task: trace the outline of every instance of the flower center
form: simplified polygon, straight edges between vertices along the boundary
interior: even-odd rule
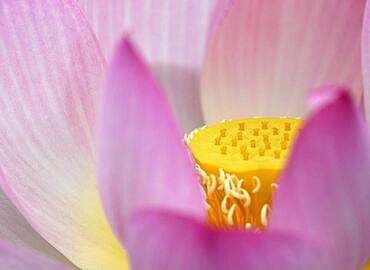
[[[278,186],[276,179],[283,166],[291,144],[298,128],[302,124],[302,119],[284,118],[249,118],[251,119],[227,120],[211,126],[206,126],[192,131],[185,139],[191,151],[196,162],[196,170],[200,178],[200,182],[207,207],[209,223],[219,227],[225,227],[255,229],[262,229],[268,225],[268,217],[271,210],[271,204],[273,195]]]

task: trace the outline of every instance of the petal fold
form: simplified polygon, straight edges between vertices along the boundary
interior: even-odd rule
[[[162,211],[145,210],[137,214],[129,228],[129,239],[127,246],[133,268],[137,270],[175,270],[221,270],[225,269],[242,270],[250,269],[257,270],[269,269],[274,270],[329,270],[333,269],[340,270],[349,270],[341,267],[333,268],[331,262],[319,245],[296,235],[292,235],[275,232],[269,232],[255,233],[243,231],[221,230],[213,228],[184,216]]]
[[[129,33],[150,64],[153,70],[165,87],[170,101],[183,129],[187,131],[203,125],[199,89],[200,72],[203,62],[208,39],[218,23],[233,0],[179,0],[175,1],[169,0],[111,0],[105,1],[93,0],[80,1],[83,8],[96,33],[106,55],[110,58],[114,48],[122,33]]]
[[[136,211],[144,207],[171,209],[180,213],[186,213],[198,219],[203,219],[205,215],[204,207],[195,171],[186,147],[173,118],[172,113],[162,90],[134,48],[130,40],[126,38],[121,41],[109,71],[105,90],[103,94],[99,120],[98,141],[98,163],[100,188],[106,212],[113,228],[122,239],[126,239],[126,225]]]
[[[319,108],[307,121],[297,138],[286,167],[279,180],[279,188],[272,207],[271,228],[296,232],[321,242],[331,249],[332,255],[344,269],[360,269],[370,255],[370,206],[368,202],[370,195],[370,140],[369,133],[359,112],[348,92],[342,88],[337,88],[335,98],[325,106]],[[333,98],[333,89],[329,87],[327,94]],[[323,95],[326,89],[321,89]]]
[[[98,194],[95,167],[94,141],[96,100],[101,83],[104,69],[104,60],[93,33],[75,1],[69,0],[18,1],[6,0],[0,3],[0,91],[0,165],[4,175],[0,180],[1,187],[34,229],[38,232],[52,245],[81,269],[113,269],[126,266],[125,257],[106,220]]]
[[[44,257],[29,250],[24,249],[14,246],[0,240],[0,262],[1,270],[64,270],[73,269],[66,266],[51,260],[46,257]]]
[[[223,119],[259,116],[304,116],[306,112],[305,100],[309,89],[325,84],[343,84],[349,86],[357,102],[361,100],[363,91],[361,69],[361,32],[366,0],[351,1],[341,0],[316,0],[300,2],[293,0],[280,0],[271,2],[267,0],[238,0],[226,17],[219,29],[208,53],[202,78],[202,105],[206,123],[213,123]]]
[[[4,241],[37,251],[66,264],[70,264],[66,258],[40,236],[30,225],[17,209],[0,189],[0,240]]]

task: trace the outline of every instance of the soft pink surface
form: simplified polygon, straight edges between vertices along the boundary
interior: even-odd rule
[[[308,1],[282,0],[273,1],[265,0],[238,0],[220,28],[208,54],[202,81],[202,105],[206,122],[211,123],[227,118],[237,118],[253,116],[301,116],[305,114],[305,98],[308,90],[323,84],[343,83],[352,89],[356,100],[360,100],[362,93],[361,58],[360,52],[361,32],[364,10],[365,0],[348,1],[344,0],[312,0]]]
[[[344,91],[350,91],[345,88],[346,87],[342,87],[335,85],[329,85],[325,86],[322,86],[311,90],[307,98],[309,107],[314,110],[318,110],[339,98],[339,95],[342,95],[342,92],[337,90],[343,88]]]
[[[348,268],[334,268],[319,245],[307,240],[288,234],[276,232],[250,233],[243,231],[236,231],[216,230],[205,224],[197,222],[190,218],[160,211],[150,210],[138,214],[129,227],[130,236],[127,246],[133,268],[137,270],[189,270],[223,270],[227,269],[240,270],[320,270],[348,270]]]
[[[362,67],[364,83],[364,104],[367,121],[369,124],[370,118],[370,1],[367,1],[364,18],[363,30],[362,35]]]
[[[96,185],[94,157],[95,105],[103,74],[104,63],[102,55],[91,29],[74,1],[70,0],[20,1],[6,0],[1,2],[0,15],[0,93],[0,164],[4,176],[0,180],[1,187],[30,223],[46,240],[74,262],[83,260],[95,248],[102,252],[109,252],[109,248],[95,235],[103,230],[89,218],[97,216],[98,210],[95,203],[98,199]],[[87,200],[94,205],[94,209],[90,208]],[[93,225],[95,234],[91,233]]]
[[[0,269],[3,270],[65,270],[72,269],[59,263],[52,261],[49,259],[38,254],[34,253],[30,250],[24,249],[10,244],[2,241],[0,241]]]
[[[7,197],[0,189],[0,240],[6,241],[10,243],[25,247],[31,249],[36,250],[56,259],[67,263],[67,261],[62,254],[61,254],[36,232],[19,212],[18,210]]]
[[[202,219],[205,213],[200,191],[194,168],[182,139],[182,135],[175,124],[172,114],[161,88],[136,52],[128,38],[124,38],[121,42],[108,73],[107,83],[102,95],[98,135],[98,163],[100,186],[104,206],[108,217],[114,229],[123,240],[126,236],[126,225],[136,211],[144,207],[157,207],[174,210],[180,213],[187,214],[197,219]]]
[[[370,255],[370,206],[369,202],[370,194],[370,147],[369,134],[361,115],[347,92],[343,89],[337,89],[337,94],[333,101],[326,106],[321,108],[309,119],[297,138],[286,167],[278,183],[279,187],[273,206],[270,228],[295,232],[317,240],[328,246],[336,259],[343,269],[358,269]],[[328,95],[333,96],[332,88],[328,87]]]
[[[203,62],[208,39],[214,31],[220,20],[234,0],[124,0],[109,0],[105,1],[97,0],[84,0],[80,2],[108,58],[111,58],[113,50],[122,34],[129,33],[165,87],[172,106],[180,122],[181,127],[187,131],[203,124],[200,103],[199,85],[200,73]]]
[[[102,48],[108,58],[112,57],[115,48],[123,33],[130,34],[148,59],[150,63],[177,63],[182,66],[194,68],[195,67],[200,68],[203,58],[208,35],[215,30],[214,26],[216,26],[225,14],[230,6],[235,0],[206,0],[202,1],[190,0],[177,0],[176,2],[171,0],[109,0],[105,1],[93,0],[80,0],[79,3],[90,23],[96,33]]]

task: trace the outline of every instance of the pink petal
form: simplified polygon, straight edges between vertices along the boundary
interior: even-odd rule
[[[199,126],[203,123],[199,94],[199,86],[200,70],[203,63],[207,39],[211,30],[214,30],[215,26],[233,0],[147,0],[111,0],[107,1],[95,0],[83,0],[81,4],[96,33],[106,54],[110,58],[114,47],[122,33],[131,33],[133,39],[150,63],[152,68],[166,88],[169,98],[177,116],[181,121],[181,125],[186,131]]]
[[[308,97],[308,103],[312,110],[318,110],[333,102],[337,100],[341,94],[340,90],[339,92],[338,90],[338,86],[334,85],[329,85],[331,86],[322,86],[312,90],[311,91]]]
[[[275,232],[252,233],[244,231],[218,230],[185,217],[164,212],[152,211],[144,211],[139,213],[129,227],[129,239],[127,246],[133,268],[137,270],[189,270],[223,270],[227,269],[238,270],[322,270],[327,269],[350,270],[334,264],[336,258],[327,257],[327,253],[317,244],[294,235]]]
[[[364,101],[365,111],[368,123],[370,120],[370,65],[370,2],[368,1],[366,5],[364,19],[362,37],[362,67],[364,83]]]
[[[104,2],[97,0],[81,0],[78,1],[96,33],[102,48],[108,58],[111,57],[116,45],[119,41],[122,33],[127,32],[131,33],[141,49],[151,61],[160,63],[166,60],[165,62],[172,61],[185,62],[190,66],[197,66],[201,63],[209,31],[213,31],[216,26],[234,0],[206,0],[202,1],[188,0],[178,0],[176,3],[170,0],[109,0]],[[184,54],[188,54],[193,59],[189,59]],[[193,45],[188,44],[190,39]],[[177,38],[171,40],[171,36]]]
[[[307,122],[298,137],[287,165],[279,182],[279,189],[273,207],[271,222],[271,228],[288,230],[303,234],[310,238],[322,242],[329,247],[344,269],[359,269],[370,256],[370,206],[369,202],[370,194],[370,139],[368,131],[358,110],[349,95],[342,88],[337,88],[337,94],[335,99],[324,107],[319,108]],[[329,88],[329,95],[333,94],[333,90]]]
[[[40,236],[29,224],[7,197],[0,189],[0,240],[4,240],[8,242],[22,246],[31,249],[38,251],[50,257],[67,264],[68,262],[66,258]]]
[[[0,268],[3,270],[62,270],[73,269],[66,266],[56,262],[49,259],[33,252],[29,250],[23,249],[19,247],[11,245],[5,242],[0,241]]]
[[[1,1],[0,16],[0,111],[0,163],[5,178],[0,179],[0,184],[4,191],[37,232],[78,266],[85,269],[110,269],[112,262],[124,261],[123,251],[114,237],[104,216],[96,186],[94,144],[96,99],[102,80],[104,63],[100,50],[93,34],[75,2],[71,0],[38,0],[20,1],[7,0]]]
[[[260,0],[238,0],[224,21],[217,34],[208,54],[202,79],[202,103],[206,122],[212,123],[227,118],[237,118],[253,116],[301,116],[305,114],[305,100],[308,90],[319,85],[337,83],[348,85],[353,91],[356,101],[360,101],[362,94],[362,84],[360,50],[361,30],[365,4],[365,0],[348,1],[342,0],[315,0],[298,2],[294,0],[280,0],[276,1]]]
[[[126,225],[134,212],[143,207],[171,209],[181,213],[186,213],[198,219],[203,219],[205,214],[200,191],[194,169],[181,135],[175,124],[171,111],[160,87],[128,39],[126,37],[120,44],[109,72],[105,91],[102,97],[102,104],[98,137],[99,175],[101,192],[107,215],[114,229],[122,239],[126,237]]]

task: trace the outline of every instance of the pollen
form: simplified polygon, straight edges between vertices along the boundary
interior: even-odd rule
[[[285,163],[289,150],[302,123],[302,119],[294,118],[249,118],[251,119],[227,120],[211,126],[206,126],[195,130],[185,137],[187,143],[196,163],[195,169],[198,173],[208,215],[208,220],[211,225],[224,228],[237,228],[251,230],[260,230],[268,226],[269,216],[272,210],[272,201],[274,194],[278,188],[277,178]]]

